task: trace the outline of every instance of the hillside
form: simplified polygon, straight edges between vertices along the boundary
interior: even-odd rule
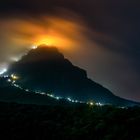
[[[33,90],[38,90],[44,92],[52,92],[57,96],[61,96],[65,98],[70,97],[74,99],[86,101],[85,102],[92,100],[103,103],[104,104],[111,104],[124,106],[127,105],[137,105],[137,103],[126,100],[118,97],[114,95],[109,90],[97,83],[88,78],[87,75],[86,71],[78,67],[73,65],[69,60],[64,57],[62,53],[61,53],[54,47],[42,46],[40,46],[36,49],[34,49],[30,51],[27,55],[23,56],[21,60],[12,64],[8,72],[9,75],[14,73],[14,74],[18,75],[19,79],[17,82],[20,85],[26,88]]]
[[[0,78],[0,101],[8,102],[12,102],[24,104],[28,104],[43,105],[61,105],[65,104],[66,105],[70,105],[70,102],[69,104],[66,100],[60,99],[62,100],[57,100],[48,96],[39,94],[34,93],[36,92],[30,91],[26,91],[26,89],[20,89],[16,87],[12,84],[7,82],[8,81],[4,78]]]

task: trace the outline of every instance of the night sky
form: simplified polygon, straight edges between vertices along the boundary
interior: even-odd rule
[[[0,5],[0,70],[2,71],[12,61],[16,61],[28,50],[35,45],[44,44],[56,46],[73,64],[85,69],[88,73],[88,77],[101,84],[112,91],[115,94],[122,97],[133,100],[140,101],[140,29],[140,2],[137,0],[119,0],[115,1],[111,0],[50,0],[13,0],[9,2],[9,0],[1,0]]]

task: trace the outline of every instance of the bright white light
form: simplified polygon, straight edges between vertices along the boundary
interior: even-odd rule
[[[55,98],[58,100],[61,98],[57,97]]]
[[[95,104],[98,106],[102,106],[104,105],[99,102]]]
[[[20,86],[16,84],[13,85],[18,88],[20,87]]]
[[[54,95],[52,94],[46,94],[49,96],[53,98],[54,98]]]
[[[67,99],[68,101],[72,101],[71,98],[68,97]]]
[[[5,67],[4,69],[0,71],[0,75],[5,74],[3,73],[7,72],[7,69]]]
[[[16,80],[12,81],[13,85],[16,81],[14,81]]]
[[[51,93],[50,97],[54,97]]]
[[[24,90],[27,92],[29,92],[29,90],[27,89]]]
[[[75,100],[76,103],[78,103],[78,100]]]
[[[42,92],[39,94],[44,95],[47,93]]]
[[[92,102],[88,103],[92,106],[95,104]]]
[[[32,46],[31,49],[37,49],[37,46]]]
[[[19,77],[13,74],[11,74],[11,78],[14,80],[20,79],[19,78]]]
[[[76,101],[72,100],[70,101],[74,103]]]
[[[11,82],[11,79],[6,80],[9,82]]]

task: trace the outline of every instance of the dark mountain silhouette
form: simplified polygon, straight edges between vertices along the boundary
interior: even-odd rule
[[[21,60],[18,62],[12,64],[10,68],[8,73],[10,74],[14,73],[20,77],[17,81],[18,84],[24,87],[28,88],[32,90],[38,90],[48,92],[53,92],[56,96],[70,97],[75,99],[82,100],[86,101],[93,100],[97,102],[112,104],[117,105],[133,105],[138,104],[121,98],[114,95],[107,89],[88,78],[87,77],[86,71],[76,66],[75,66],[68,60],[54,47],[48,47],[44,45],[40,45],[37,49],[29,51],[28,55],[23,56]]]

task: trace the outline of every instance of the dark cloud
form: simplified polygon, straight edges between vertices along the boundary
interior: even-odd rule
[[[35,19],[34,22],[41,21],[41,15],[52,15],[56,17],[62,17],[65,19],[71,20],[76,19],[76,16],[81,17],[83,21],[85,21],[86,30],[82,30],[82,32],[90,41],[86,48],[81,48],[79,58],[77,55],[77,51],[71,55],[74,57],[70,57],[70,54],[66,54],[74,63],[79,65],[87,69],[90,77],[103,84],[110,89],[120,96],[140,101],[140,97],[139,93],[140,91],[139,87],[140,79],[140,61],[140,43],[139,39],[140,33],[140,17],[139,19],[140,12],[139,8],[140,4],[138,0],[119,0],[115,1],[109,0],[106,1],[102,0],[81,0],[77,1],[73,0],[29,0],[31,1],[15,0],[11,1],[7,0],[1,0],[0,7],[0,24],[5,19],[12,19],[13,17],[17,19]],[[7,46],[7,40],[3,39],[2,40],[4,31],[0,35],[1,36],[1,52],[7,49],[2,46]],[[16,50],[17,46],[15,48],[14,45],[10,51]],[[1,56],[1,62],[6,58]],[[9,54],[9,52],[5,51],[5,55]],[[83,55],[84,59],[80,59]],[[93,45],[90,45],[92,41]]]

